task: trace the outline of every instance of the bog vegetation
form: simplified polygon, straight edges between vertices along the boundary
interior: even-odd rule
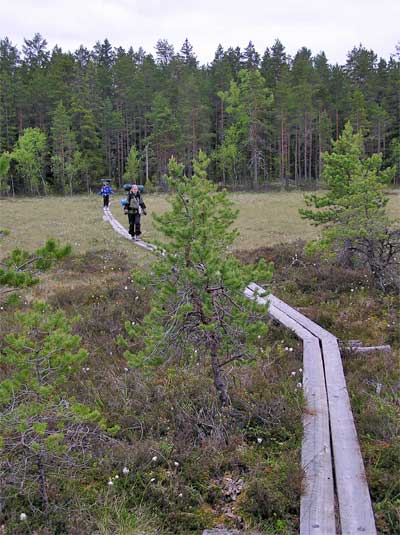
[[[398,175],[397,103],[390,92],[400,73],[397,58],[378,62],[373,52],[358,47],[349,54],[346,68],[329,66],[323,53],[314,58],[304,48],[291,60],[278,42],[260,58],[251,43],[244,51],[218,48],[214,63],[201,69],[187,40],[178,55],[166,41],[158,41],[156,59],[142,51],[113,50],[108,42],[70,54],[55,48],[50,55],[42,37],[24,41],[23,59],[7,38],[1,41],[0,165],[2,216],[1,242],[0,295],[0,531],[8,535],[55,534],[187,535],[214,526],[253,527],[268,534],[298,534],[302,473],[300,458],[303,412],[301,347],[291,334],[269,321],[266,310],[243,297],[243,288],[253,279],[335,334],[347,346],[350,339],[369,345],[392,344],[391,353],[357,356],[344,350],[343,358],[379,533],[390,535],[400,531],[399,334],[399,226],[388,211],[387,189]],[[147,235],[161,246],[157,258],[119,241],[90,197],[12,198],[10,194],[74,193],[91,190],[103,173],[119,183],[133,179],[169,192],[168,197],[152,196],[147,203],[156,213]],[[272,195],[227,194],[220,185],[258,188],[278,180],[284,185],[315,181],[322,176],[326,190],[308,195],[300,207],[298,192]],[[314,238],[308,244],[295,238]]]

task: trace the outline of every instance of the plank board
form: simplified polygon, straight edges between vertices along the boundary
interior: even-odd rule
[[[108,207],[104,207],[104,214],[103,219],[110,222],[111,225],[118,234],[131,241],[135,244],[151,252],[157,251],[157,247],[142,240],[133,241],[131,236],[127,230],[123,226],[113,215]]]
[[[301,497],[300,508],[300,535],[336,535],[334,503],[334,485],[330,439],[329,418],[322,357],[319,339],[302,327],[295,321],[271,303],[269,307],[269,314],[287,328],[291,329],[303,342],[303,391],[307,406],[303,416],[304,436],[303,436],[301,461],[304,472],[304,489]],[[268,299],[257,295],[250,288],[246,288],[245,295],[250,298],[256,299],[259,304],[268,304]]]
[[[361,453],[347,389],[343,369],[339,347],[335,336],[322,337],[322,346],[329,406],[331,431],[335,473],[342,535],[364,534],[369,535],[376,535],[376,529],[372,506]]]
[[[361,533],[376,535],[376,529],[372,506],[362,458],[345,380],[339,346],[336,337],[305,316],[274,296],[269,294],[266,299],[274,306],[297,322],[311,333],[319,338],[321,342],[327,392],[335,473],[342,535],[351,535]],[[253,282],[248,288],[260,294],[266,291]]]

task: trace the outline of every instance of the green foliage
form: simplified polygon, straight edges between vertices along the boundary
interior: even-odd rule
[[[135,146],[132,146],[129,153],[126,164],[125,172],[123,176],[124,181],[128,183],[141,183],[140,176],[140,156],[139,152]]]
[[[52,166],[52,171],[57,184],[57,188],[64,194],[68,183],[70,193],[72,196],[74,186],[82,167],[81,162],[82,154],[77,150],[76,136],[72,129],[72,120],[70,115],[64,106],[62,101],[60,101],[54,113],[51,131],[52,136],[53,148],[51,160]]]
[[[333,145],[332,153],[323,154],[324,167],[323,176],[329,189],[325,195],[306,195],[306,203],[310,208],[300,210],[301,216],[316,225],[324,225],[321,240],[310,245],[309,250],[314,252],[318,249],[337,253],[344,263],[357,258],[361,260],[362,265],[367,264],[381,289],[385,290],[390,287],[398,287],[395,271],[399,263],[400,241],[399,231],[393,230],[384,210],[388,200],[383,188],[392,180],[394,170],[390,168],[382,170],[382,154],[374,154],[366,159],[363,153],[363,140],[361,131],[354,135],[352,125],[348,122],[342,135]]]
[[[323,178],[330,191],[323,195],[309,195],[305,197],[308,206],[313,206],[316,210],[301,209],[300,214],[305,218],[310,220],[315,224],[337,223],[350,215],[354,217],[365,215],[367,218],[371,213],[380,212],[388,202],[383,190],[384,186],[389,183],[393,175],[393,169],[381,170],[383,157],[379,154],[375,154],[368,158],[364,158],[362,132],[354,134],[351,124],[347,123],[342,135],[333,145],[332,153],[323,153],[324,166],[323,171]]]
[[[133,337],[143,337],[145,347],[138,354],[126,353],[128,359],[134,367],[155,366],[164,363],[180,362],[189,365],[204,361],[209,362],[214,374],[214,382],[223,403],[228,403],[227,386],[222,367],[229,362],[249,361],[257,357],[259,349],[258,340],[267,332],[265,310],[243,296],[244,288],[252,281],[267,282],[271,277],[271,267],[262,262],[255,266],[243,266],[230,253],[230,247],[238,231],[231,226],[238,215],[225,191],[218,192],[217,187],[206,178],[206,171],[209,161],[201,151],[194,165],[194,174],[190,179],[183,174],[183,166],[170,159],[168,184],[174,192],[171,201],[171,210],[155,217],[155,223],[160,232],[170,240],[163,245],[165,251],[154,265],[149,273],[134,275],[139,283],[153,287],[150,312],[139,327],[127,326],[128,334]]]
[[[4,153],[0,155],[0,192],[4,191],[6,188],[8,179],[8,175],[10,167],[11,157],[10,153],[6,152],[4,152]]]
[[[1,262],[4,267],[0,268],[0,286],[17,287],[26,287],[37,283],[39,280],[35,275],[41,271],[47,270],[56,262],[68,256],[71,252],[72,248],[69,244],[61,247],[55,239],[49,239],[42,248],[37,249],[34,253],[19,249],[14,249],[9,256]]]
[[[22,178],[29,186],[31,193],[35,193],[39,194],[40,188],[42,184],[43,193],[46,193],[45,170],[45,161],[47,154],[47,141],[45,133],[38,128],[27,128],[17,142],[11,156],[17,163],[17,170]]]
[[[18,486],[20,495],[31,503],[36,503],[47,519],[52,507],[49,491],[50,485],[56,485],[59,474],[67,470],[70,478],[74,477],[80,463],[78,459],[87,442],[88,434],[87,422],[94,420],[86,415],[81,418],[79,412],[71,411],[71,404],[65,391],[66,387],[87,358],[87,352],[81,348],[81,338],[71,333],[72,324],[61,311],[53,311],[44,303],[36,303],[30,312],[15,312],[19,328],[17,332],[5,336],[1,357],[4,373],[0,386],[0,435],[2,444],[1,467],[4,487],[3,496],[6,506],[5,513],[7,518],[7,504]],[[28,476],[31,482],[28,486],[23,483]]]
[[[265,81],[260,72],[256,70],[243,70],[238,73],[238,82],[231,80],[229,91],[225,92],[219,92],[218,95],[227,106],[227,112],[232,118],[232,123],[227,132],[224,142],[221,146],[218,158],[223,168],[227,168],[228,172],[232,173],[231,178],[238,178],[238,164],[249,160],[242,151],[247,150],[250,154],[250,159],[253,170],[253,186],[258,187],[261,158],[261,140],[266,128],[266,115],[268,108],[272,105],[273,99],[271,92],[265,85]]]

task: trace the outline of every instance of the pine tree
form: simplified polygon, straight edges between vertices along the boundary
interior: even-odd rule
[[[156,44],[156,55],[158,64],[164,67],[168,65],[172,60],[175,54],[173,45],[169,43],[166,39],[159,39]]]
[[[128,158],[126,163],[125,172],[123,177],[125,182],[129,183],[133,183],[140,184],[141,182],[141,172],[140,155],[136,147],[132,146],[130,150]]]
[[[155,264],[148,275],[137,274],[137,279],[143,284],[150,285],[154,290],[150,305],[151,309],[140,328],[127,325],[128,333],[136,337],[143,337],[145,346],[139,354],[125,353],[129,361],[135,367],[148,367],[162,365],[194,365],[199,362],[211,370],[216,390],[223,406],[229,404],[228,379],[224,373],[224,366],[230,363],[255,359],[260,355],[259,338],[266,332],[265,311],[244,297],[243,290],[253,279],[263,283],[271,278],[271,268],[261,261],[257,267],[252,266],[244,267],[229,251],[237,232],[231,226],[238,215],[225,191],[217,192],[217,187],[206,178],[206,171],[209,161],[201,151],[194,165],[194,174],[190,179],[183,174],[183,166],[170,159],[168,184],[174,191],[171,201],[171,210],[155,218],[156,227],[169,241],[164,244],[165,252]]]
[[[265,86],[265,82],[261,74],[258,70],[241,70],[239,73],[239,82],[231,81],[229,92],[220,92],[219,97],[226,102],[228,114],[232,117],[232,128],[238,132],[238,136],[232,134],[227,136],[229,142],[239,136],[242,150],[245,149],[248,153],[247,161],[252,169],[252,184],[255,189],[259,184],[260,169],[263,161],[262,152],[262,146],[265,139],[266,121],[266,112],[273,100],[270,90]]]
[[[162,93],[155,95],[151,111],[147,116],[152,127],[151,133],[146,139],[146,143],[148,143],[150,148],[150,156],[153,162],[153,166],[155,167],[157,176],[159,179],[167,172],[168,160],[175,152],[180,140],[180,132],[179,125],[168,100]]]
[[[70,399],[67,393],[67,385],[80,369],[87,357],[87,352],[81,348],[81,338],[71,333],[72,324],[61,311],[53,311],[44,303],[36,303],[31,311],[16,314],[19,326],[18,333],[6,335],[0,355],[5,374],[0,382],[0,447],[1,453],[0,468],[2,475],[2,514],[10,521],[17,516],[13,510],[14,496],[17,491],[21,503],[28,507],[28,517],[53,532],[61,515],[56,511],[63,505],[55,490],[70,486],[73,480],[81,478],[82,469],[90,463],[91,442],[100,436],[100,432],[96,424],[106,427],[99,412]]]
[[[323,225],[322,239],[310,245],[310,250],[319,249],[335,253],[344,265],[357,262],[370,268],[371,275],[379,287],[385,291],[394,287],[400,288],[398,268],[400,264],[400,231],[394,227],[384,212],[388,199],[384,192],[384,188],[393,177],[394,170],[390,168],[382,170],[382,154],[375,154],[366,158],[364,153],[362,132],[353,133],[352,125],[348,121],[340,138],[333,143],[332,153],[323,153],[323,177],[329,189],[328,193],[321,195],[314,194],[306,196],[306,202],[309,208],[299,210],[302,217],[311,221],[316,225]]]
[[[76,136],[72,130],[72,124],[71,117],[61,101],[57,107],[54,113],[51,131],[53,144],[53,148],[51,160],[52,166],[52,171],[59,189],[65,194],[66,190],[66,183],[68,183],[70,193],[72,196],[74,183],[80,170],[78,165],[77,156]]]
[[[19,248],[14,249],[9,256],[2,260],[0,271],[0,297],[16,288],[30,286],[39,282],[37,275],[41,272],[47,270],[56,262],[68,256],[71,252],[71,246],[68,244],[64,246],[60,246],[58,242],[53,239],[48,239],[44,246],[32,253]]]

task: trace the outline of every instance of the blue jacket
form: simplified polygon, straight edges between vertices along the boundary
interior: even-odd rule
[[[103,186],[98,194],[98,195],[102,195],[105,196],[114,194],[114,193],[109,185],[105,185],[107,186]]]

